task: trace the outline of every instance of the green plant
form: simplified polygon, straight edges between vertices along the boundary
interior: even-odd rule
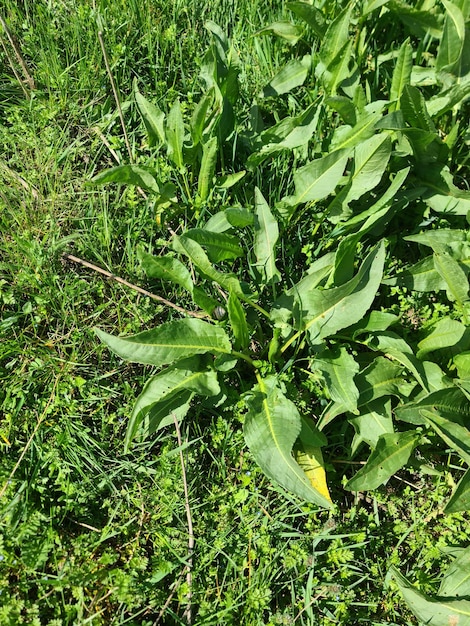
[[[259,188],[254,191],[254,209],[227,208],[172,239],[173,252],[156,258],[141,251],[142,266],[150,278],[168,280],[186,291],[207,314],[226,321],[177,320],[129,338],[116,338],[97,330],[101,339],[123,358],[160,367],[167,366],[148,382],[136,405],[128,427],[126,445],[139,431],[147,436],[172,420],[172,412],[183,418],[194,393],[214,398],[217,405],[225,400],[223,378],[237,377],[239,391],[246,402],[245,438],[255,459],[270,478],[298,495],[326,507],[330,506],[321,451],[333,421],[342,416],[356,433],[345,449],[353,456],[366,444],[371,451],[366,465],[345,483],[348,490],[359,491],[377,488],[408,463],[413,452],[437,434],[468,463],[466,418],[468,414],[464,355],[443,365],[440,350],[453,348],[455,355],[468,347],[467,316],[469,289],[465,271],[468,248],[466,232],[451,229],[412,235],[405,239],[433,247],[434,254],[404,272],[383,279],[384,266],[393,267],[395,248],[380,240],[386,226],[397,222],[405,208],[416,205],[415,222],[410,220],[411,233],[419,224],[421,205],[415,201],[420,195],[432,209],[442,212],[466,215],[469,195],[455,186],[448,171],[449,146],[440,138],[420,90],[412,84],[412,51],[409,41],[402,44],[389,83],[390,101],[369,101],[357,75],[353,88],[344,85],[356,71],[352,65],[337,62],[350,56],[349,26],[353,13],[350,5],[319,30],[317,9],[293,2],[289,6],[312,26],[317,36],[327,29],[316,66],[326,94],[296,118],[287,118],[258,135],[259,147],[247,161],[255,169],[273,154],[305,145],[313,135],[321,112],[332,105],[345,119],[325,141],[329,151],[293,171],[294,191],[276,202],[277,219]],[[395,329],[398,318],[380,307],[376,294],[388,285],[406,285],[417,291],[448,291],[458,320],[444,316],[414,348]],[[278,248],[285,248],[292,223],[307,209],[324,231],[315,252],[315,261],[289,289],[279,287],[288,279],[279,269]],[[305,81],[311,60],[288,63],[263,95],[284,94]],[[314,397],[303,417],[289,396],[298,397],[303,375],[319,382],[329,403],[322,413]],[[463,102],[466,92],[452,95],[445,91],[430,103],[435,117]],[[437,51],[437,71],[456,69],[440,63],[446,38],[452,36],[451,16],[444,22],[444,39]],[[449,505],[451,511],[466,506],[467,474]],[[149,109],[146,123],[150,139],[161,120],[161,113]],[[208,191],[211,180],[203,169],[198,184]],[[106,172],[98,176],[99,182],[110,181]],[[233,262],[236,272],[223,270]],[[365,31],[367,19],[357,24]],[[189,260],[191,272],[180,261]],[[334,241],[336,252],[326,251]]]

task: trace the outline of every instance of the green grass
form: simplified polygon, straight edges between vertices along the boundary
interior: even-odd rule
[[[194,218],[186,208],[158,226],[153,205],[133,188],[89,186],[90,177],[115,164],[113,150],[121,162],[129,161],[97,34],[101,29],[123,106],[134,159],[142,165],[151,161],[139,116],[131,104],[133,85],[167,113],[178,96],[189,113],[203,90],[197,73],[211,39],[203,24],[212,19],[228,33],[241,59],[241,94],[235,134],[224,158],[241,169],[250,144],[249,109],[265,83],[293,55],[301,56],[317,44],[310,34],[295,48],[273,37],[252,37],[257,30],[269,23],[292,17],[282,2],[251,0],[174,0],[88,0],[43,2],[4,0],[1,10],[38,88],[24,97],[8,61],[22,74],[10,44],[2,32],[0,124],[0,355],[0,626],[48,626],[185,624],[184,613],[190,590],[194,625],[238,625],[416,624],[387,570],[394,564],[428,594],[434,594],[453,547],[470,545],[468,513],[443,514],[443,508],[463,470],[456,456],[433,439],[427,442],[431,468],[402,471],[377,490],[356,495],[343,491],[341,483],[362,460],[349,459],[345,441],[353,429],[344,422],[329,434],[327,470],[337,508],[330,514],[273,486],[254,462],[243,440],[244,411],[234,375],[230,402],[215,407],[203,398],[194,403],[190,417],[181,426],[196,546],[192,566],[192,589],[187,585],[188,534],[182,472],[175,432],[169,428],[123,453],[127,420],[152,368],[125,363],[98,342],[92,326],[129,335],[172,319],[172,312],[133,290],[63,257],[70,253],[186,307],[191,303],[179,289],[145,279],[137,255],[137,245],[168,253],[168,227],[178,230]],[[302,151],[281,155],[246,176],[245,183],[211,200],[200,219],[227,206],[251,206],[254,185],[259,186],[272,205],[293,190],[293,170],[314,156]],[[308,207],[288,224],[279,261],[292,282],[298,279],[320,244],[327,246],[332,226]],[[406,336],[414,346],[431,325],[454,308],[442,296],[433,302],[397,288],[383,305],[402,316]],[[410,32],[399,20],[391,30],[383,19],[375,26],[375,38],[361,57],[373,99],[383,98],[394,64],[376,62],[381,54],[396,51]],[[260,112],[267,126],[288,115],[297,115],[322,92],[316,84],[275,99],[259,100]],[[451,162],[463,189],[468,183],[467,135],[462,122]],[[324,387],[299,373],[302,402],[326,403]],[[398,258],[420,253],[398,241],[404,223],[395,220],[386,235]],[[338,117],[321,117],[312,153],[328,142]],[[412,30],[411,37],[420,55],[434,54],[435,41]],[[442,117],[442,132],[449,133],[457,117],[465,120],[466,103],[460,113],[450,111]],[[177,174],[164,158],[155,157],[160,173],[177,180]],[[325,15],[335,15],[342,2],[323,2]],[[443,214],[435,226],[466,225]],[[413,210],[406,219],[416,222]]]

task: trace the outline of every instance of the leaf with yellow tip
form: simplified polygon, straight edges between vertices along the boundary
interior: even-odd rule
[[[294,448],[294,456],[298,464],[304,472],[313,488],[327,500],[332,502],[328,489],[324,464],[321,447],[326,444],[326,439],[323,433],[317,429],[311,420],[301,416],[302,424],[301,431]]]

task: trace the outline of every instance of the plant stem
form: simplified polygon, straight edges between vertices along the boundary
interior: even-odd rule
[[[281,353],[284,353],[291,344],[299,338],[304,331],[303,330],[299,330],[287,340],[280,350]]]
[[[244,360],[248,363],[254,368],[256,369],[255,363],[250,357],[245,354],[241,352],[236,351],[232,351],[230,354]]]

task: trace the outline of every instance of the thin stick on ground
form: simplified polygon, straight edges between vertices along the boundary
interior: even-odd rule
[[[76,263],[80,264],[117,282],[167,306],[176,310],[185,315],[197,318],[209,318],[208,314],[202,312],[190,311],[185,309],[162,297],[152,293],[138,286],[131,283],[124,279],[101,268],[89,262],[70,254],[64,254],[63,258]]]
[[[173,417],[176,431],[182,472],[182,476],[184,492],[184,499],[188,530],[188,553],[186,579],[188,587],[187,601],[187,605],[183,614],[183,618],[189,626],[192,622],[192,607],[191,603],[192,597],[192,570],[194,546],[194,537],[191,511],[189,503],[189,494],[183,453],[182,448],[182,439],[178,421],[174,413]]]
[[[133,157],[131,148],[129,140],[127,133],[119,96],[114,78],[111,71],[105,46],[104,43],[102,31],[98,31],[98,36],[104,59],[105,65],[110,81],[120,120],[123,131],[125,142],[131,164],[133,161]]]
[[[0,13],[0,24],[4,31],[20,65],[27,83],[30,89],[33,90],[35,89],[35,82],[28,69],[25,61],[9,30],[4,19]]]

